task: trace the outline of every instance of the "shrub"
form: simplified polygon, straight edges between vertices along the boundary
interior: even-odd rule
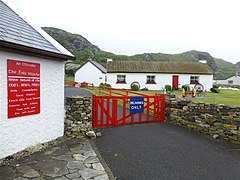
[[[134,91],[138,91],[139,90],[139,86],[135,84],[132,84],[131,86],[131,90]]]
[[[165,85],[166,92],[167,91],[172,91],[172,89],[171,85]]]
[[[221,85],[218,85],[214,84],[213,87],[214,88],[218,89],[220,86]]]
[[[211,88],[210,91],[214,93],[219,93],[221,91],[217,88]]]
[[[190,86],[188,85],[182,85],[182,89],[184,89],[186,91],[190,91]]]
[[[112,86],[108,83],[100,83],[100,86],[110,87]]]

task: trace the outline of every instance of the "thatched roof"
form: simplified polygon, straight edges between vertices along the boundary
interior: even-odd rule
[[[107,72],[110,73],[166,73],[187,74],[213,74],[213,73],[209,66],[206,64],[195,62],[170,62],[150,61],[111,61],[107,63]]]

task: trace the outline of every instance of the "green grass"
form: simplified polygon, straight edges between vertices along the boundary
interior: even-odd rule
[[[68,80],[74,81],[74,77],[72,76],[66,75],[65,79]]]
[[[201,102],[215,104],[222,104],[234,106],[240,106],[240,91],[228,90],[220,90],[220,93],[213,93],[209,92],[205,93],[204,94],[202,98],[194,98],[193,101],[196,102]]]
[[[206,92],[202,93],[200,97],[192,98],[190,99],[194,102],[200,102],[214,104],[222,104],[234,106],[240,106],[240,91],[228,90],[220,90],[220,93],[218,93]],[[151,90],[147,91],[137,91],[146,94],[153,95],[157,93],[158,94],[162,94],[162,91],[157,90],[153,91],[154,90]],[[93,93],[97,95],[106,95],[104,94],[100,94],[97,87],[93,90],[89,90]],[[172,94],[180,95],[181,93],[181,91],[173,91]],[[135,94],[129,94],[130,96]],[[119,91],[114,91],[117,92]]]
[[[234,106],[240,106],[240,91],[228,90],[220,90],[220,93],[218,93],[206,92],[202,93],[200,97],[192,98],[190,99],[194,102],[201,102],[213,104],[222,104]],[[160,94],[163,92],[161,91],[139,91],[148,94],[153,95],[156,93]],[[181,91],[173,91],[172,94],[180,95],[181,93]]]

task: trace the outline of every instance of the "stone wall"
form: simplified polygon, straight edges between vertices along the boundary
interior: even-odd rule
[[[92,123],[91,112],[92,108],[91,103],[91,97],[86,97],[76,96],[74,97],[67,97],[66,99],[66,103],[65,107],[66,111],[65,118],[65,128],[64,132],[65,136],[70,137],[76,137],[85,135],[88,132],[92,130]]]
[[[211,135],[214,138],[220,138],[229,141],[233,143],[240,144],[240,107],[235,107],[223,105],[210,104],[202,103],[196,103],[186,100],[171,100],[167,102],[166,106],[166,110],[167,119],[174,124],[178,124],[203,133]]]

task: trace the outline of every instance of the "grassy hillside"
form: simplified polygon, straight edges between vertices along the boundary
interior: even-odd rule
[[[236,66],[233,64],[229,62],[225,61],[221,59],[215,58],[215,61],[219,69],[218,79],[219,77],[219,79],[223,79],[233,76],[236,72]]]
[[[214,78],[226,78],[231,76],[235,74],[236,69],[235,65],[229,62],[225,61],[221,59],[217,59],[213,57],[207,52],[194,51],[190,51],[179,54],[174,54],[152,53],[146,53],[134,55],[133,56],[119,55],[109,52],[103,51],[97,46],[92,44],[85,38],[80,35],[70,33],[60,29],[49,27],[44,27],[43,29],[56,40],[67,49],[75,55],[76,59],[73,63],[76,64],[83,64],[86,60],[90,58],[98,62],[104,66],[106,66],[107,58],[110,58],[114,60],[122,60],[145,61],[180,61],[178,62],[185,61],[192,61],[207,60],[207,63],[214,73]],[[70,70],[69,72],[74,72]]]

